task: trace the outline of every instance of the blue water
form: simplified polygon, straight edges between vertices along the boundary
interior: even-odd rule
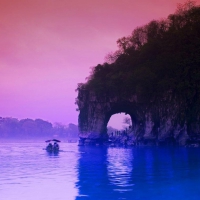
[[[200,148],[141,147],[127,148],[85,147],[78,147],[77,144],[65,143],[60,144],[62,151],[57,154],[49,154],[43,149],[45,145],[43,142],[9,143],[4,143],[0,142],[0,200],[7,200],[81,200],[89,199],[96,200],[147,200],[169,200],[178,199],[195,200],[200,199]]]

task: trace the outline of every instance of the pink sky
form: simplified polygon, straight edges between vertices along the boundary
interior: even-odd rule
[[[164,18],[175,11],[177,3],[182,3],[186,0],[97,0],[4,0],[0,0],[0,74],[0,117],[30,118],[34,119],[39,118],[53,122],[60,122],[64,124],[73,123],[78,124],[78,114],[74,103],[77,95],[75,91],[77,83],[84,82],[90,71],[90,67],[104,62],[104,58],[106,54],[117,49],[116,42],[118,38],[129,35],[138,26],[143,25],[153,19],[157,19]]]

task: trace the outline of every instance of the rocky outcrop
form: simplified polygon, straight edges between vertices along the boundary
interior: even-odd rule
[[[142,145],[168,145],[172,144],[183,145],[198,145],[200,140],[200,53],[200,7],[187,2],[177,9],[176,13],[169,15],[166,19],[159,21],[153,20],[144,26],[136,28],[129,36],[120,38],[117,42],[118,50],[113,54],[109,56],[108,62],[93,67],[86,83],[78,84],[78,94],[77,103],[80,111],[79,118],[79,127],[81,144],[102,143],[107,140],[106,127],[111,115],[122,112],[129,114],[132,120],[132,130],[129,132],[127,144]],[[121,143],[126,140],[118,137],[115,141]]]
[[[107,133],[107,124],[111,116],[114,114],[123,112],[130,115],[132,122],[132,128],[128,135],[129,140],[126,144],[137,145],[184,145],[197,143],[200,138],[200,127],[198,121],[198,116],[193,116],[193,120],[189,119],[188,114],[188,107],[187,103],[179,99],[170,92],[169,92],[162,96],[144,101],[140,100],[135,94],[130,98],[117,97],[113,98],[106,97],[97,97],[93,92],[85,90],[79,90],[77,103],[79,108],[79,129],[80,145],[91,144],[98,144],[106,142],[108,138]]]

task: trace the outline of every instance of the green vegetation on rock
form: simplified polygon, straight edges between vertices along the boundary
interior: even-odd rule
[[[106,62],[93,68],[90,75],[85,83],[78,84],[78,96],[76,100],[79,111],[79,135],[82,139],[82,143],[88,144],[98,140],[105,141],[107,134],[106,129],[108,121],[113,114],[123,112],[130,115],[132,123],[132,127],[129,133],[129,143],[134,145],[147,144],[155,144],[153,145],[168,144],[189,145],[194,144],[200,146],[200,6],[198,6],[192,1],[188,1],[183,4],[179,4],[175,13],[170,15],[166,19],[158,20],[154,20],[143,26],[136,28],[130,36],[124,37],[117,40],[118,50],[112,54],[106,55]]]
[[[85,84],[79,84],[77,90],[85,89],[94,92],[99,98],[107,96],[111,97],[116,95],[120,98],[126,98],[134,94],[137,94],[138,98],[144,101],[158,97],[167,91],[170,91],[178,97],[182,98],[189,103],[199,100],[200,84],[200,7],[196,6],[194,2],[189,1],[182,5],[179,5],[175,13],[168,16],[167,19],[157,20],[153,20],[146,25],[135,29],[130,36],[118,39],[117,42],[119,49],[111,55],[107,55],[107,62],[103,64],[99,64],[91,70],[92,71]]]

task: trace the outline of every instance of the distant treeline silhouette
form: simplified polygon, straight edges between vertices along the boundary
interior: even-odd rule
[[[54,137],[61,138],[78,138],[78,126],[72,123],[68,124],[68,126],[60,124],[61,123],[55,123],[53,126],[50,122],[39,119],[34,119],[36,120],[30,119],[25,119],[19,120],[15,118],[12,118],[8,117],[4,118],[0,117],[0,138],[9,139],[19,139],[40,138],[46,138],[50,139]]]

